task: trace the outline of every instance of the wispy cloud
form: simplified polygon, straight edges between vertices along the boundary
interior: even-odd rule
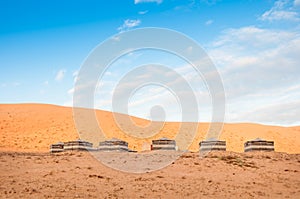
[[[300,52],[300,35],[292,31],[276,30],[264,29],[251,26],[235,29],[226,30],[221,37],[211,47],[209,53],[220,70],[223,79],[227,100],[227,117],[229,122],[245,121],[287,125],[299,123],[296,118],[300,110],[294,102],[300,97],[299,77],[300,71],[299,67],[300,63],[299,56],[296,52]],[[290,111],[288,116],[279,112],[284,110],[284,107],[290,107],[296,110]],[[272,114],[272,119],[269,118]]]
[[[147,11],[149,10],[144,10],[146,11],[139,11],[138,14],[143,15],[149,12]]]
[[[55,80],[58,81],[62,81],[65,76],[66,70],[64,69],[60,69],[57,73],[55,77]]]
[[[206,3],[208,5],[214,5],[218,2],[222,0],[200,0],[200,2]]]
[[[69,107],[73,107],[73,101],[69,100],[71,101],[67,101],[63,103],[63,106]]]
[[[300,108],[299,110],[300,102],[298,101],[289,101],[291,102],[284,103],[274,104],[258,107],[253,110],[249,110],[249,111],[244,113],[244,114],[239,115],[239,119],[242,121],[249,121],[249,120],[258,122],[263,121],[266,123],[274,125],[278,124],[279,120],[281,125],[299,125],[299,121],[294,117],[300,114]]]
[[[122,32],[130,29],[140,25],[141,24],[141,20],[137,19],[136,20],[132,19],[126,19],[123,24],[123,25],[118,28],[119,31]]]
[[[47,86],[49,85],[49,81],[47,80],[42,83]]]
[[[22,85],[18,82],[13,82],[13,86],[16,87]]]
[[[205,23],[205,25],[211,25],[213,22],[213,20],[207,20]]]
[[[276,21],[283,20],[294,21],[298,21],[300,20],[299,15],[299,13],[294,10],[292,5],[290,4],[288,0],[279,0],[275,2],[273,7],[269,10],[265,12],[261,15],[259,19],[263,21]],[[296,5],[300,4],[299,0],[295,0],[294,3],[294,5]]]
[[[145,3],[155,3],[160,4],[164,1],[162,0],[134,0],[134,4]]]
[[[2,83],[1,82],[0,87],[4,87],[2,88],[7,87],[16,87],[21,86],[21,83],[19,82],[11,82],[9,83]]]
[[[300,0],[294,0],[294,6],[300,6]]]
[[[79,70],[75,70],[72,75],[73,77],[73,81],[76,82],[77,81],[78,73],[79,75]]]
[[[70,89],[66,92],[70,95],[73,95],[74,91],[74,87]]]

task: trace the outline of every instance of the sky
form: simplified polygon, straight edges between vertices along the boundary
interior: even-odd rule
[[[182,33],[195,41],[203,48],[214,64],[222,79],[226,97],[226,105],[225,122],[251,122],[274,125],[294,126],[300,124],[300,0],[243,0],[239,1],[227,0],[125,0],[57,1],[11,0],[9,1],[0,1],[0,103],[42,103],[72,106],[75,81],[81,67],[87,57],[97,45],[119,33],[146,27],[166,28]],[[95,93],[95,108],[112,111],[112,97],[116,86],[124,76],[138,66],[151,63],[159,63],[175,70],[188,81],[195,93],[199,107],[199,121],[210,121],[212,107],[211,96],[203,81],[186,62],[169,53],[149,49],[130,53],[120,58],[110,65],[106,72],[100,80]],[[129,114],[149,119],[151,115],[151,107],[158,105],[164,107],[167,121],[180,121],[181,106],[175,95],[159,85],[148,85],[137,90],[128,101]]]

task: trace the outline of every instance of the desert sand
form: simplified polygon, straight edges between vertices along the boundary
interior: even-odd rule
[[[266,153],[246,153],[241,154],[232,152],[218,153],[210,153],[206,158],[199,158],[198,153],[187,153],[166,168],[157,171],[141,174],[135,174],[118,171],[102,165],[87,152],[79,152],[55,154],[43,153],[0,152],[0,198],[296,198],[300,198],[300,155],[270,152]]]
[[[2,104],[0,107],[0,151],[7,151],[48,152],[50,144],[60,141],[67,141],[79,138],[79,135],[75,127],[73,116],[72,108],[52,105],[38,104]],[[300,153],[300,126],[296,127],[287,127],[271,126],[256,124],[241,123],[237,124],[225,124],[219,139],[227,141],[227,151],[243,152],[244,142],[259,137],[267,140],[271,140],[275,141],[275,151],[291,153]],[[97,118],[107,139],[114,137],[122,139],[128,142],[130,148],[138,151],[143,150],[143,146],[151,144],[151,140],[163,137],[174,138],[177,131],[181,123],[173,122],[166,122],[160,132],[148,138],[140,139],[125,134],[117,125],[111,112],[96,110]],[[204,139],[209,125],[208,123],[200,123],[197,130],[195,137],[188,149],[193,152],[199,151],[199,142]],[[143,119],[132,117],[138,125],[143,126],[149,124],[149,121]],[[188,137],[189,130],[186,130]]]
[[[153,156],[153,152],[132,153],[126,158],[118,153],[98,153],[102,157],[109,157],[109,161],[100,163],[90,152],[66,152],[55,154],[49,154],[49,145],[61,141],[67,141],[79,138],[74,122],[71,108],[52,105],[38,104],[2,104],[0,110],[0,198],[300,198],[300,127],[288,127],[270,126],[255,124],[225,124],[219,139],[227,141],[227,152],[212,152],[205,157],[201,157],[197,151],[199,142],[205,138],[205,132],[210,124],[204,123],[200,124],[193,142],[189,148],[191,152],[187,152],[166,167],[155,171],[147,171],[149,165],[135,157],[139,154],[150,160]],[[174,138],[174,135],[181,123],[171,122],[165,123],[163,127],[159,133],[143,140],[135,138],[123,133],[115,123],[111,112],[96,110],[97,119],[102,122],[101,127],[107,138],[117,137],[128,141],[130,148],[140,151],[154,139],[162,137]],[[243,145],[246,140],[253,139],[258,137],[275,141],[275,152],[253,152],[243,153]],[[142,164],[143,173],[139,174],[112,169],[121,164],[128,160],[132,166]],[[162,151],[159,156],[154,157],[156,162],[162,162],[171,155]],[[143,119],[131,117],[138,125],[145,126],[151,122]]]

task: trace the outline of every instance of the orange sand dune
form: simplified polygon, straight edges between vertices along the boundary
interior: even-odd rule
[[[43,151],[48,151],[50,144],[60,141],[67,141],[79,138],[79,135],[75,127],[73,116],[72,108],[52,105],[38,104],[1,104],[0,109],[0,151],[30,151],[34,152]],[[269,140],[275,140],[275,151],[291,153],[300,153],[300,127],[288,127],[270,126],[255,124],[242,123],[238,124],[225,124],[219,139],[227,141],[227,151],[243,152],[243,145],[246,140],[253,139],[259,137]],[[97,110],[96,113],[98,121],[106,138],[116,137],[125,140],[129,142],[129,147],[136,150],[148,149],[152,139],[163,137],[176,138],[176,133],[182,124],[175,122],[166,122],[159,132],[144,139],[136,138],[125,133],[116,125],[112,112]],[[199,123],[196,135],[188,150],[197,151],[199,142],[204,139],[209,125],[208,123]],[[184,123],[188,125],[183,128],[183,134],[180,140],[176,140],[179,146],[190,137],[189,123]],[[131,118],[138,126],[146,127],[150,121],[134,117]],[[116,114],[122,118],[126,115]]]

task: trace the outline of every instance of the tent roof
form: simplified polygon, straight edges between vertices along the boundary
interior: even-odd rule
[[[219,141],[217,138],[213,137],[214,138],[209,138],[205,140],[207,141]]]
[[[267,141],[263,139],[258,137],[259,138],[257,138],[251,141]]]
[[[112,138],[108,140],[106,141],[123,141],[123,140],[116,138]]]
[[[164,137],[161,138],[157,140],[171,140],[171,139]]]

